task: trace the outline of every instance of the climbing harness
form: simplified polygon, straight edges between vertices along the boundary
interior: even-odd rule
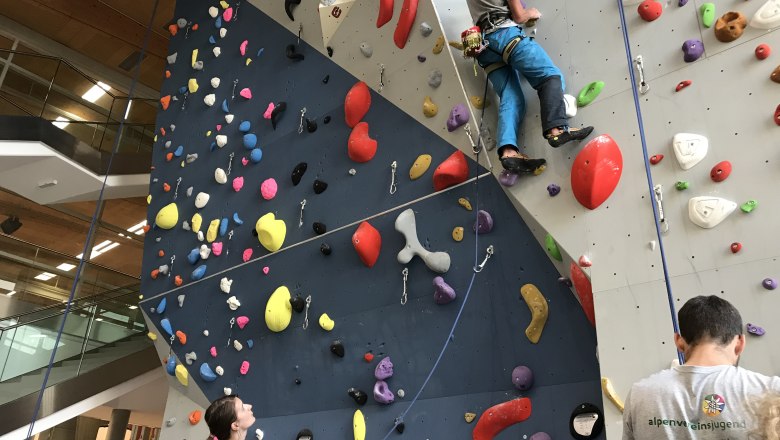
[[[640,83],[639,92],[641,94],[646,94],[650,88],[649,84],[645,81],[644,72],[644,68],[643,59],[642,55],[637,55],[634,61],[639,75],[639,79]]]
[[[407,290],[408,268],[406,267],[402,270],[403,280],[403,290],[401,300],[401,305],[405,305],[407,302],[408,297],[407,292]]]
[[[396,175],[397,163],[398,162],[394,161],[391,164],[391,181],[389,193],[392,195],[396,192],[397,188]]]

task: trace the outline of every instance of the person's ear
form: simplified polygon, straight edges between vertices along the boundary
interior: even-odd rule
[[[744,334],[741,334],[736,337],[737,338],[734,350],[736,356],[740,356],[744,350],[746,345],[746,339]]]
[[[687,348],[687,344],[680,334],[679,333],[675,333],[674,337],[674,341],[677,348],[679,352],[684,353],[685,353]]]
[[[238,421],[237,420],[232,423],[231,424],[231,430],[234,431],[238,431],[239,429]]]

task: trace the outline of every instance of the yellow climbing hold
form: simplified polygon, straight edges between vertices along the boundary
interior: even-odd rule
[[[185,162],[183,159],[180,163],[180,167],[183,168],[185,167]]]
[[[432,51],[434,54],[438,54],[442,52],[445,42],[445,40],[444,36],[439,36],[436,41]]]
[[[366,429],[365,420],[363,413],[359,409],[354,412],[353,418],[353,428],[354,440],[365,440]]]
[[[292,309],[290,301],[291,297],[290,292],[286,286],[280,286],[272,293],[267,302],[265,310],[265,321],[268,329],[274,332],[281,332],[287,328],[291,321],[292,313]]]
[[[199,213],[195,213],[192,217],[191,222],[191,228],[192,232],[196,233],[199,232],[202,224],[202,217]]]
[[[468,412],[464,414],[464,418],[467,423],[472,423],[475,418],[476,418],[476,414],[474,413]]]
[[[157,136],[155,133],[153,140],[155,143],[157,140]]]
[[[426,117],[430,118],[436,116],[438,112],[438,106],[431,99],[429,95],[424,98],[423,108],[423,112]]]
[[[220,221],[219,219],[215,219],[211,221],[207,230],[206,237],[207,242],[211,243],[212,242],[217,239],[217,234],[219,229]]]
[[[450,46],[461,51],[464,49],[463,45],[461,41],[455,41],[449,40],[451,41],[448,41],[449,46]]]
[[[188,386],[188,373],[185,367],[181,364],[180,364],[176,366],[175,371],[175,375],[178,381],[184,386]]]
[[[417,157],[409,171],[409,175],[411,180],[415,180],[419,178],[428,170],[430,166],[432,161],[432,157],[427,154],[422,154]]]
[[[531,321],[525,331],[525,333],[530,342],[537,344],[540,338],[548,317],[548,306],[547,301],[535,285],[531,284],[526,284],[521,287],[521,295],[528,306],[532,316]]]
[[[457,242],[463,241],[462,240],[464,236],[464,228],[459,226],[453,229],[452,234],[452,238]]]
[[[174,227],[178,221],[178,209],[176,203],[170,203],[161,209],[157,214],[155,220],[157,226],[163,229],[170,229]]]
[[[466,209],[466,210],[471,211],[473,210],[472,206],[467,198],[462,197],[458,199],[458,204]]]
[[[609,378],[605,377],[601,377],[601,383],[602,389],[604,393],[622,413],[624,412],[624,404],[622,400],[613,387]]]
[[[147,335],[150,340],[155,341],[157,340],[157,336],[156,334],[152,332],[148,332]]]
[[[536,168],[533,172],[534,175],[537,176],[543,173],[546,169],[546,165],[541,165],[540,167]]]
[[[191,66],[194,68],[196,65],[198,54],[198,50],[197,48],[192,51],[191,64]]]
[[[489,101],[487,100],[482,101],[484,100],[480,97],[474,95],[470,97],[470,101],[473,106],[478,109],[482,109],[485,107],[489,106]]]
[[[324,313],[320,316],[319,320],[319,324],[323,329],[327,331],[332,331],[335,326],[335,322],[326,314],[328,313]]]
[[[247,58],[246,60],[246,64],[244,65],[248,66],[252,61],[251,58]]]
[[[212,133],[212,131],[210,130],[208,130],[205,135],[206,137],[210,137]]]
[[[286,234],[286,225],[284,221],[280,219],[276,219],[274,213],[267,213],[257,220],[255,227],[260,243],[269,251],[274,252],[280,249],[284,241]]]
[[[227,9],[229,6],[229,5],[225,0],[221,0],[219,4],[223,9]]]
[[[195,93],[198,89],[199,87],[196,79],[195,78],[191,78],[188,82],[188,89],[190,93]]]
[[[148,195],[146,200],[148,205],[151,203],[152,199],[152,195],[150,194]]]

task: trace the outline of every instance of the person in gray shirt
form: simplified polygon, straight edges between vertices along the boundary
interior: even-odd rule
[[[751,404],[768,391],[780,391],[780,377],[770,377],[738,367],[738,362],[746,344],[740,313],[727,301],[715,295],[693,297],[678,312],[680,333],[675,335],[675,344],[685,357],[685,363],[657,373],[634,384],[627,397],[623,417],[623,439],[691,439],[746,440],[757,426]]]

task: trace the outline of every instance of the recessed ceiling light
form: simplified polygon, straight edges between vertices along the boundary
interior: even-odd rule
[[[134,305],[132,305],[128,307],[129,309],[134,310],[138,308],[138,306]]]
[[[34,277],[36,279],[43,281],[47,281],[55,277],[56,277],[56,275],[51,273],[45,272],[42,273]]]
[[[69,126],[69,121],[68,119],[61,116],[57,116],[55,120],[51,123],[61,129],[64,129],[68,124]]]
[[[94,85],[84,94],[82,96],[83,99],[93,103],[105,94],[105,92],[111,90],[111,87],[99,81]]]
[[[67,263],[63,263],[59,265],[56,268],[63,271],[69,271],[76,267],[76,265],[71,264]]]

